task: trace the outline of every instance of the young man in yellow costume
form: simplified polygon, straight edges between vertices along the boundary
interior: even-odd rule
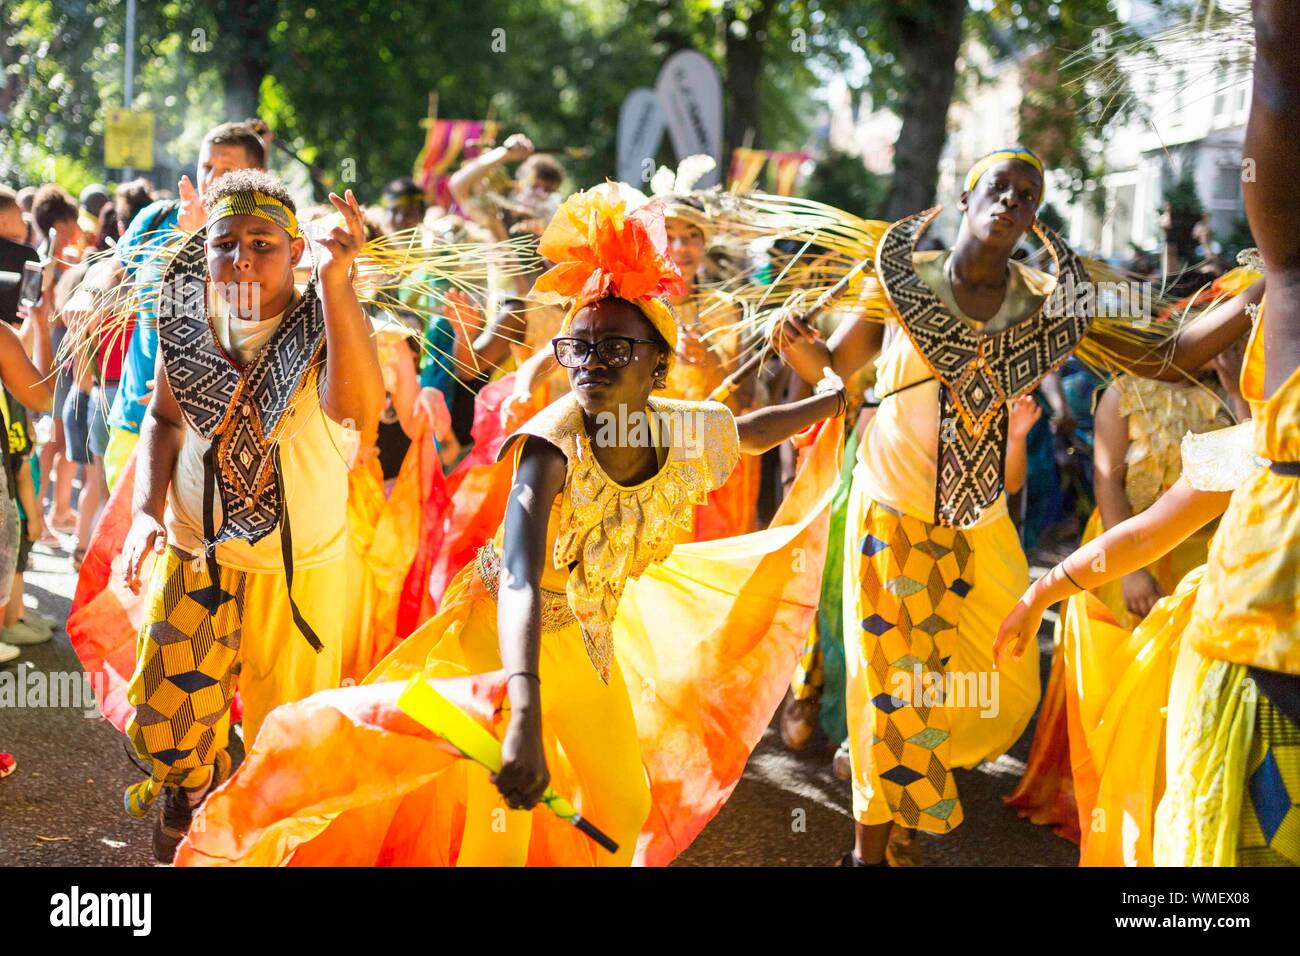
[[[504,524],[450,586],[440,613],[395,649],[359,687],[327,692],[277,711],[241,770],[208,804],[178,858],[179,863],[410,864],[496,865],[665,863],[689,843],[729,794],[781,697],[813,609],[820,566],[809,556],[807,573],[791,573],[795,547],[820,554],[840,439],[838,420],[823,426],[823,450],[771,530],[741,540],[675,546],[676,533],[706,494],[724,482],[742,451],[757,453],[844,408],[843,384],[830,375],[811,398],[736,418],[723,404],[653,398],[672,367],[677,326],[661,296],[680,290],[680,275],[667,257],[662,211],[653,204],[631,211],[609,185],[568,198],[543,236],[541,250],[556,266],[538,281],[536,292],[565,301],[566,322],[552,346],[574,389],[511,436],[500,452],[514,461],[514,480]],[[416,674],[432,679],[470,674],[481,688],[504,681],[510,703],[486,721],[502,742],[503,767],[493,776],[477,764],[452,763],[393,703],[405,680]],[[619,845],[617,854],[600,851],[536,806],[549,781]]]
[[[348,429],[372,429],[385,391],[370,328],[353,288],[352,265],[365,239],[361,212],[354,197],[330,197],[344,221],[314,245],[315,278],[300,295],[292,271],[307,243],[298,226],[293,201],[280,183],[261,171],[229,173],[207,190],[207,224],[187,238],[164,272],[158,304],[159,346],[156,382],[138,449],[133,522],[124,547],[126,584],[138,593],[145,555],[157,552],[128,700],[136,709],[126,730],[138,754],[148,762],[150,778],[126,792],[127,810],[140,817],[162,793],[153,844],[157,858],[169,863],[199,804],[230,769],[226,748],[233,691],[241,692],[245,741],[253,743],[267,714],[280,704],[339,683],[346,576]]]
[[[964,819],[952,770],[1004,753],[1023,732],[1039,700],[1037,653],[995,672],[991,654],[995,631],[1027,583],[1027,565],[1001,493],[1009,406],[1083,345],[1098,360],[1123,361],[1140,373],[1170,378],[1200,366],[1245,330],[1242,323],[1203,324],[1174,342],[1164,361],[1153,360],[1149,347],[1095,322],[1082,291],[1091,281],[1067,245],[1035,221],[1044,190],[1043,164],[1029,151],[1016,147],[985,156],[969,172],[960,204],[964,216],[954,249],[917,253],[916,243],[937,209],[894,222],[877,243],[874,275],[863,284],[859,301],[865,318],[844,325],[827,344],[794,322],[775,329],[784,356],[807,382],[828,364],[843,378],[877,354],[877,390],[883,401],[860,446],[845,546],[845,629],[856,845],[844,865],[883,865],[891,827],[947,833]],[[1012,260],[1013,251],[1032,226],[1056,264],[1057,280]]]

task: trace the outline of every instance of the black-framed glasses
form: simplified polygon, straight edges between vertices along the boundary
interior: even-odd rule
[[[556,359],[564,368],[579,368],[585,364],[593,350],[604,365],[611,368],[622,368],[630,362],[636,344],[658,345],[655,341],[621,336],[610,336],[593,343],[578,338],[566,337],[555,338],[552,342]]]

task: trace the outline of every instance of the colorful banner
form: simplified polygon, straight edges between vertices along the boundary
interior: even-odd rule
[[[446,181],[462,158],[469,159],[478,154],[478,147],[467,148],[465,144],[471,141],[494,140],[496,133],[496,122],[482,120],[435,120],[429,124],[424,144],[415,163],[413,178],[424,189],[426,198],[449,209],[451,200]]]
[[[729,172],[729,188],[732,192],[743,193],[753,188],[766,167],[769,173],[771,191],[779,195],[792,195],[802,166],[811,157],[805,152],[785,152],[749,149],[741,147],[734,150]]]

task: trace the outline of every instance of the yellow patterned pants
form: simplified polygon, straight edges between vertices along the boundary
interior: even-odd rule
[[[845,638],[849,738],[853,767],[854,816],[864,826],[895,822],[905,827],[943,833],[961,824],[963,812],[952,770],[1003,754],[1024,731],[1039,701],[1040,685],[1036,644],[1017,661],[995,669],[990,652],[998,627],[1027,585],[1027,565],[1011,522],[1004,516],[966,531],[931,524],[873,501],[857,483],[850,504],[845,547]]]
[[[346,569],[344,560],[295,571],[294,595],[325,647],[317,654],[294,626],[283,574],[244,572],[222,566],[219,579],[224,598],[213,614],[202,599],[211,582],[207,565],[171,548],[155,565],[146,614],[137,639],[136,669],[127,692],[136,711],[126,730],[138,755],[149,764],[151,778],[127,790],[126,805],[131,815],[142,816],[164,786],[199,786],[206,782],[217,756],[228,744],[231,701],[237,688],[242,696],[244,740],[251,747],[263,720],[275,706],[339,685]]]

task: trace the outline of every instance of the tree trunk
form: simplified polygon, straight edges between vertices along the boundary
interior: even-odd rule
[[[946,138],[946,121],[955,86],[956,62],[962,39],[967,0],[930,0],[921,16],[905,14],[899,6],[891,14],[897,39],[898,62],[908,80],[898,109],[902,123],[894,154],[894,169],[886,205],[886,217],[893,221],[933,205],[936,191],[939,161]]]
[[[224,42],[233,44],[233,48],[224,49],[223,74],[225,93],[225,117],[229,120],[238,121],[256,117],[258,113],[261,84],[270,69],[269,31],[279,17],[278,3],[274,0],[227,0],[221,22],[224,27],[223,35],[217,38],[218,50]]]
[[[727,3],[724,13],[725,72],[724,107],[725,120],[724,143],[724,171],[733,150],[743,145],[748,131],[753,130],[752,146],[762,145],[761,120],[761,77],[764,47],[767,41],[767,30],[775,5],[775,0],[763,0],[747,18],[739,16],[733,3]],[[743,24],[743,36],[737,36],[733,23]]]

